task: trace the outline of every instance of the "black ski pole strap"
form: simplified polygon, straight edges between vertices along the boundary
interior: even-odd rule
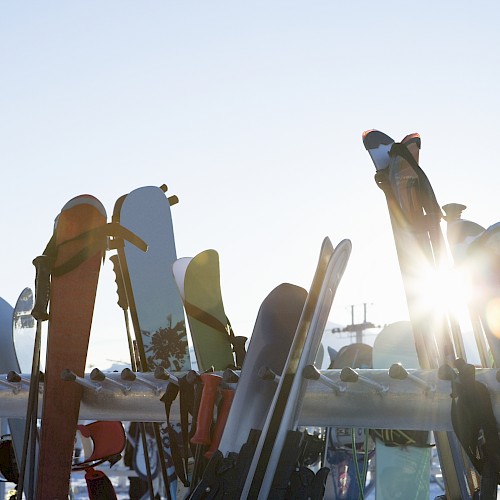
[[[164,394],[160,399],[164,404],[167,424],[167,428],[170,444],[170,448],[172,459],[176,473],[180,480],[183,482],[184,486],[188,486],[189,482],[187,478],[187,470],[180,451],[177,438],[177,435],[170,422],[170,412],[173,401],[175,400],[179,392],[179,388],[176,384],[169,383]]]

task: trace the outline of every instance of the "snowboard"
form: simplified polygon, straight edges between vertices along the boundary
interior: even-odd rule
[[[259,376],[260,369],[267,368],[277,374],[281,373],[285,364],[287,355],[305,303],[307,293],[303,288],[287,283],[282,283],[270,292],[261,304],[250,340],[245,362],[242,368],[236,391],[219,447],[219,451],[225,456],[231,452],[238,452],[247,440],[251,429],[262,429],[270,405],[276,389],[276,384]],[[251,397],[252,405],[246,404]]]
[[[147,243],[149,251],[143,252],[127,241],[118,247],[119,267],[124,282],[130,315],[136,336],[141,371],[153,371],[159,367],[172,371],[187,371],[191,369],[191,364],[183,305],[174,278],[172,268],[177,259],[172,220],[169,200],[161,188],[153,186],[146,186],[134,190],[118,199],[114,206],[113,220],[132,232]],[[175,499],[177,486],[174,463],[170,452],[168,435],[166,427],[161,427],[161,438],[155,430],[156,446],[166,443],[165,452],[166,468],[171,495]],[[158,447],[158,453],[162,455],[162,449]]]
[[[429,500],[431,448],[408,446],[386,446],[380,439],[376,437],[376,500],[389,500],[400,499]],[[388,368],[395,363],[401,363],[405,369],[419,369],[419,364],[410,321],[400,321],[384,327],[378,334],[374,342],[372,355],[373,361],[373,368],[383,369]]]
[[[69,369],[79,376],[84,375],[88,344],[101,262],[106,248],[107,238],[97,231],[106,225],[106,212],[99,200],[89,195],[82,195],[74,198],[65,204],[56,220],[53,237],[45,253],[54,258],[51,274],[50,303],[46,363],[38,471],[37,499],[58,498],[67,498],[69,486],[76,429],[82,392],[81,385],[64,382],[61,378],[61,371]]]
[[[11,305],[6,302],[3,298],[0,298],[0,373],[5,374],[12,370],[19,372],[19,367],[12,339],[12,321],[14,310]],[[25,426],[25,419],[19,419],[9,418],[7,420],[11,435],[14,452],[18,468],[21,463]],[[27,487],[27,480],[24,481]]]
[[[281,373],[283,369],[305,302],[307,293],[303,288],[287,283],[282,283],[271,291],[263,301],[259,309],[243,365],[218,449],[213,455],[204,472],[201,481],[193,488],[190,499],[205,499],[207,488],[217,497],[221,495],[237,498],[246,476],[246,471],[250,464],[254,438],[263,425],[277,386],[276,382],[261,376],[263,368],[272,373]],[[224,463],[225,474],[218,473],[220,460]]]
[[[293,341],[262,431],[256,449],[241,498],[267,498],[272,490],[274,494],[281,494],[288,489],[290,478],[288,471],[283,471],[282,465],[288,461],[287,440],[290,432],[297,429],[298,419],[307,385],[307,380],[301,375],[306,365],[313,364],[323,335],[336,291],[348,262],[352,247],[350,240],[342,240],[334,250],[328,237],[323,242],[316,270]],[[292,463],[290,473],[296,466]]]
[[[446,313],[424,303],[421,298],[425,291],[417,285],[422,282],[422,277],[440,267],[445,259],[445,245],[440,226],[442,213],[428,178],[418,164],[421,142],[419,134],[410,134],[397,144],[388,135],[376,130],[367,130],[362,135],[363,142],[376,168],[375,181],[384,193],[387,204],[415,342],[419,363],[422,368],[435,368],[445,363],[452,363],[456,356],[465,357],[462,338],[458,326],[451,316],[446,317]],[[465,480],[465,466],[461,449],[455,434],[436,432],[435,437],[443,471],[447,484],[447,493],[458,498],[467,494],[468,489]]]
[[[172,266],[177,259],[172,220],[169,201],[160,187],[147,186],[136,189],[118,200],[114,207],[113,220],[131,231],[147,243],[149,251],[143,252],[125,240],[123,248],[118,249],[119,260],[125,283],[132,321],[135,331],[140,333],[136,339],[139,346],[139,355],[143,371],[153,371],[159,366],[172,371],[188,371],[191,367],[183,305],[172,272]]]
[[[16,361],[13,356],[10,370],[26,374],[31,373],[32,364],[35,339],[35,321],[31,314],[34,304],[34,297],[31,288],[25,288],[18,297],[12,316],[11,329]],[[9,425],[13,439],[14,449],[17,462],[20,465],[22,461],[23,451],[23,445],[26,421],[25,419],[13,419],[9,421]],[[29,492],[29,477],[25,474],[24,483],[24,490]],[[26,469],[30,471],[32,458],[28,454],[26,465]],[[33,471],[36,478],[36,464]],[[35,445],[36,451],[39,445]]]
[[[21,293],[18,299],[13,313],[12,326],[12,332],[15,351],[18,363],[18,370],[22,373],[26,374],[31,373],[32,362],[35,339],[36,328],[35,319],[31,316],[31,312],[34,306],[34,297],[32,289],[27,286]],[[44,371],[44,366],[41,365],[40,369]]]
[[[234,367],[235,363],[230,335],[232,331],[224,309],[220,286],[220,270],[218,253],[214,250],[206,250],[192,258],[186,257],[177,260],[173,265],[173,272],[178,289],[184,304],[194,348],[198,369],[203,372],[213,367],[217,371],[222,371],[229,367]]]

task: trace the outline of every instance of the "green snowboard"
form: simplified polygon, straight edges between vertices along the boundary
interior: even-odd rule
[[[387,446],[377,437],[376,442],[376,500],[410,499],[419,500],[429,500],[431,449],[422,447],[408,446]],[[373,368],[388,368],[395,363],[401,363],[405,369],[417,369],[419,365],[410,322],[401,321],[386,326],[376,337],[372,352]]]
[[[214,370],[221,371],[236,364],[233,355],[230,333],[231,328],[224,309],[220,286],[219,254],[214,250],[206,250],[191,258],[187,257],[179,259],[173,264],[174,275],[186,312],[199,370],[203,372],[213,366]]]

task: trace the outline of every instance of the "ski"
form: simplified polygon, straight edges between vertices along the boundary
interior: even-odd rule
[[[197,363],[199,370],[203,372],[212,367],[217,371],[221,371],[236,366],[233,351],[233,345],[237,343],[229,321],[225,312],[220,287],[220,270],[218,253],[214,250],[206,250],[192,258],[186,257],[177,260],[173,266],[174,276],[185,308]],[[246,338],[238,337],[243,340],[243,349]]]
[[[431,448],[427,446],[429,433],[421,431],[392,431],[383,430],[375,431],[376,451],[376,494],[377,500],[392,500],[407,491],[414,500],[428,500],[429,496]],[[404,369],[419,369],[419,364],[414,342],[411,323],[405,321],[401,321],[386,326],[379,332],[374,342],[372,356],[374,369],[389,369],[393,364],[400,363]]]
[[[56,220],[54,235],[44,253],[52,260],[46,369],[45,373],[37,488],[37,498],[41,500],[49,498],[66,498],[68,494],[76,428],[82,391],[82,386],[64,382],[61,378],[61,371],[68,369],[83,377],[100,266],[106,248],[107,238],[100,231],[106,226],[106,212],[99,200],[87,194],[72,199],[63,208]]]
[[[362,135],[363,142],[376,168],[375,181],[385,194],[387,204],[415,342],[419,363],[422,368],[437,368],[444,363],[453,363],[456,355],[464,357],[464,348],[459,329],[451,317],[447,317],[445,312],[435,310],[432,305],[425,306],[422,302],[422,296],[427,292],[417,285],[426,276],[440,268],[445,258],[444,238],[440,228],[442,214],[428,178],[418,164],[418,160],[421,143],[419,134],[411,134],[405,137],[401,143],[395,143],[388,135],[376,130],[367,130]],[[458,441],[452,433],[435,432],[435,438],[447,487],[447,492],[452,499],[465,498],[471,494],[465,478],[467,468]]]
[[[314,363],[336,291],[348,262],[351,251],[351,242],[343,239],[334,250],[329,239],[325,238],[321,250],[318,264],[286,363],[280,377],[279,382],[258,443],[242,493],[242,498],[267,498],[271,494],[284,494],[288,488],[296,463],[290,457],[301,444],[302,436],[297,431],[298,418],[308,381],[301,375],[306,366]],[[324,469],[320,469],[316,475],[323,481]],[[321,490],[321,485],[314,485],[315,480],[311,479],[311,486]],[[306,472],[299,468],[298,474]],[[283,466],[288,462],[288,467]]]
[[[473,292],[473,298],[468,301],[469,314],[482,366],[491,367],[500,365],[500,342],[490,327],[486,312],[487,304],[498,296],[498,284],[490,285],[496,281],[494,277],[498,275],[498,270],[495,270],[495,262],[498,257],[489,258],[484,255],[481,242],[486,239],[488,232],[492,232],[492,228],[487,229],[477,223],[461,218],[462,211],[467,207],[461,204],[451,203],[442,207],[446,214],[445,219],[447,223],[447,238],[456,269],[462,272],[470,288]],[[485,341],[485,337],[489,346],[489,351]]]
[[[155,186],[145,186],[137,189],[119,198],[115,204],[113,215],[113,221],[128,229],[148,243],[148,250],[145,254],[127,242],[116,241],[120,272],[123,279],[129,309],[138,347],[139,371],[154,371],[158,368],[174,371],[187,371],[191,369],[191,365],[183,305],[173,275],[172,266],[177,259],[174,235],[169,201],[163,189]],[[169,440],[166,429],[162,427],[161,436],[158,424],[153,424],[161,466],[167,468],[168,477],[163,477],[169,495],[175,499],[177,484],[174,464],[168,444]],[[164,464],[162,442],[166,442]]]

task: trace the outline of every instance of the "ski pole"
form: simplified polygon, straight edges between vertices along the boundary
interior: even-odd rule
[[[131,335],[128,314],[129,306],[123,274],[120,262],[119,255],[116,254],[110,257],[115,274],[115,281],[117,285],[118,304],[123,311],[132,369],[135,372],[139,371],[140,360],[136,358],[134,346]],[[166,461],[159,426],[157,423],[152,423],[160,461],[160,466],[168,500],[171,500],[170,484],[165,464]],[[146,430],[144,423],[139,423],[139,427],[144,451],[148,480],[149,490],[152,500],[154,496],[154,491],[152,483],[150,462],[147,450]],[[129,381],[131,375],[127,373]],[[115,240],[116,243],[121,240]]]
[[[222,377],[213,373],[201,373],[200,377],[202,384],[199,406],[197,410],[196,431],[189,441],[196,446],[195,463],[193,473],[193,486],[197,483],[201,473],[203,458],[203,448],[210,444],[210,433],[217,390],[222,381]]]
[[[239,375],[235,373],[233,369],[226,369],[223,374],[223,383],[224,387],[221,391],[222,395],[222,403],[217,413],[217,420],[214,428],[211,445],[208,451],[203,455],[209,460],[218,448],[221,440],[235,393],[236,387],[239,380]]]
[[[31,380],[28,399],[22,457],[19,478],[17,497],[18,500],[22,499],[24,485],[24,481],[28,459],[28,445],[30,448],[29,454],[30,462],[29,479],[27,497],[32,499],[34,495],[34,483],[36,452],[38,405],[38,395],[40,375],[40,357],[42,326],[42,322],[49,319],[49,315],[47,311],[50,293],[50,258],[46,255],[41,255],[32,260],[36,270],[35,283],[35,304],[31,313],[37,322],[30,380]]]
[[[217,450],[220,443],[225,426],[235,393],[235,389],[230,387],[221,389],[222,397],[222,404],[217,414],[217,420],[213,432],[211,444],[209,448],[204,454],[205,458],[210,459]]]

